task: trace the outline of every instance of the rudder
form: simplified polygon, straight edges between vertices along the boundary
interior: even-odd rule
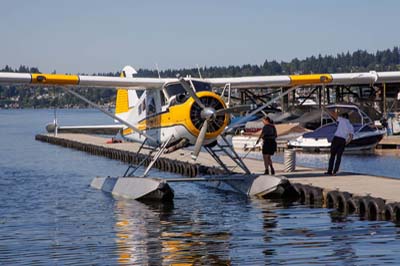
[[[120,88],[117,91],[115,110],[115,114],[117,115],[121,115],[128,112],[131,108],[135,106],[139,99],[137,94],[135,90],[129,90]],[[125,66],[122,71],[120,75],[120,77],[130,78],[134,77],[132,76],[138,73],[136,71],[133,67],[129,66]]]

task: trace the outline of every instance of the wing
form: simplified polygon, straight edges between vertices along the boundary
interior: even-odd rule
[[[178,80],[176,79],[145,78],[132,78],[118,77],[96,76],[73,75],[55,74],[42,74],[20,73],[10,73],[4,72],[0,74],[0,82],[3,83],[29,84],[38,85],[62,85],[69,86],[92,87],[106,87],[108,88],[115,87],[134,89],[160,89],[165,83]]]
[[[373,71],[369,72],[332,74],[317,74],[295,75],[265,76],[215,78],[201,79],[209,83],[214,87],[223,87],[228,84],[234,88],[275,87],[290,87],[304,85],[347,85],[368,84],[391,83],[400,82],[400,71],[388,72],[378,72]],[[42,85],[59,85],[89,87],[114,87],[134,89],[159,89],[165,84],[171,82],[178,82],[178,78],[132,78],[118,77],[96,76],[49,74],[11,73],[4,72],[0,74],[0,83],[12,83]]]
[[[240,77],[228,78],[209,78],[205,80],[214,86],[212,87],[223,87],[229,84],[234,88],[244,88],[242,89],[260,87],[289,87],[305,85],[346,85],[369,84],[395,83],[400,81],[400,71],[388,72],[378,72],[372,71],[370,72],[351,73],[331,74],[317,74],[295,75],[267,76]]]

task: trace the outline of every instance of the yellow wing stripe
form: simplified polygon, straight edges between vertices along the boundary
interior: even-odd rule
[[[79,75],[53,74],[31,74],[32,79],[30,83],[37,84],[64,85],[79,85]],[[328,84],[332,82],[333,78],[331,74],[307,74],[303,75],[289,75],[290,81],[291,86],[303,85],[318,84]],[[122,102],[126,103],[128,98],[127,95],[121,94],[121,97],[124,97]],[[126,106],[123,110],[127,110],[128,104]]]
[[[289,77],[291,81],[290,80],[290,85],[295,86],[300,85],[317,84],[321,84],[321,83],[325,84],[332,82],[333,79],[331,75],[329,74],[312,74],[308,75],[290,75]]]
[[[77,75],[73,75],[53,74],[31,74],[32,78],[32,79],[31,83],[36,84],[41,84],[60,85],[78,85],[79,83],[79,76]]]

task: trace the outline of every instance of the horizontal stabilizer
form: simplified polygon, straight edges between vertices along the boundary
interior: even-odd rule
[[[112,135],[116,135],[119,131],[124,129],[125,125],[98,125],[86,126],[82,125],[84,126],[58,126],[57,128],[57,132],[60,133],[74,133],[91,134]],[[53,133],[55,129],[55,125],[53,124],[48,124],[46,127],[47,132],[52,133]]]

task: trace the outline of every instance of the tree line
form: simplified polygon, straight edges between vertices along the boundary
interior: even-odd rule
[[[372,70],[379,71],[400,71],[400,55],[399,46],[371,53],[364,50],[358,50],[352,53],[340,53],[335,56],[331,55],[323,55],[313,56],[302,59],[295,58],[288,62],[274,60],[270,61],[266,60],[262,65],[255,65],[247,64],[240,66],[203,67],[199,69],[195,68],[183,69],[171,69],[163,70],[159,74],[157,70],[139,69],[137,76],[142,77],[175,77],[177,73],[194,77],[198,77],[200,72],[203,77],[227,77],[269,75],[303,74],[320,73],[332,73],[363,72]],[[32,107],[48,107],[57,105],[63,107],[79,106],[84,107],[84,103],[74,97],[69,95],[58,89],[48,88],[34,88],[29,86],[13,85],[0,85],[0,107],[14,106],[15,108]],[[99,89],[95,90],[85,89],[81,89],[80,92],[91,100],[100,104],[112,103],[115,99],[115,93],[114,89]],[[2,72],[41,73],[37,67],[31,67],[22,65],[18,68],[14,69],[7,65],[0,70]],[[93,73],[90,75],[115,76],[120,76],[120,71],[115,72],[101,73]]]

